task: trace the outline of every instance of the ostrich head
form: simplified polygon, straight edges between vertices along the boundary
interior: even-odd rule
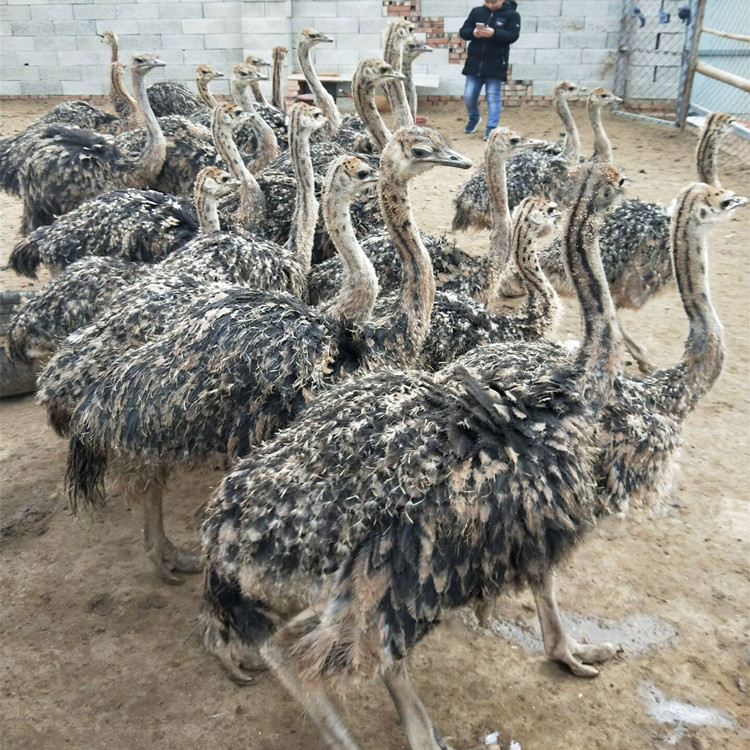
[[[556,223],[561,214],[560,210],[557,203],[538,196],[529,196],[523,199],[514,212],[514,220],[517,212],[528,210],[526,218],[527,224],[533,237],[543,237],[552,233],[555,229]]]
[[[404,80],[405,76],[401,73],[395,71],[393,67],[382,59],[373,57],[362,59],[358,65],[355,74],[355,78],[368,90],[373,88],[378,84],[384,81],[393,79],[400,80]]]
[[[297,120],[300,131],[308,131],[313,132],[319,130],[327,124],[328,120],[322,110],[312,105],[307,104],[303,102],[298,102],[293,105],[290,111],[290,116],[291,120]]]
[[[589,94],[587,100],[587,106],[599,108],[618,102],[622,102],[622,99],[606,89],[602,87],[595,87]]]
[[[252,54],[247,55],[245,59],[245,64],[253,66],[257,68],[264,67],[270,67],[271,63],[258,55]]]
[[[676,205],[683,205],[689,202],[689,219],[695,228],[706,233],[714,224],[731,216],[735,210],[747,204],[749,199],[737,195],[731,190],[696,182],[685,187],[671,207],[669,212],[673,214]]]
[[[381,163],[388,163],[397,178],[405,181],[438,165],[466,169],[472,166],[471,160],[449,148],[442,136],[434,129],[422,127],[409,126],[398,129],[382,153]]]
[[[586,89],[587,88],[576,83],[565,80],[563,80],[556,85],[553,91],[555,98],[560,99],[567,99],[585,93]]]
[[[323,33],[315,29],[309,27],[305,27],[300,32],[298,42],[298,50],[308,50],[315,45],[322,43],[332,43],[334,40]]]
[[[433,48],[411,35],[407,40],[404,46],[404,50],[403,52],[405,60],[412,61],[425,52],[432,52]]]
[[[253,81],[262,80],[267,80],[267,76],[260,72],[256,66],[248,63],[245,63],[234,66],[231,79],[234,84],[244,88],[251,84]]]
[[[223,73],[216,70],[213,66],[207,64],[203,64],[196,67],[196,79],[204,83],[209,83],[219,77],[223,77]]]
[[[232,177],[229,172],[225,171],[214,165],[203,168],[198,174],[196,178],[194,190],[197,203],[199,194],[209,195],[217,199],[224,197],[236,189],[240,184],[239,180]]]
[[[378,170],[356,157],[350,156],[341,156],[334,161],[329,169],[327,183],[327,189],[346,194],[352,200],[363,191],[368,189],[380,179]]]
[[[157,67],[163,67],[167,64],[158,58],[154,53],[134,53],[131,58],[131,71],[133,76],[143,76],[152,70]]]
[[[500,127],[493,130],[490,136],[487,146],[488,154],[498,155],[501,154],[507,157],[516,152],[534,147],[539,145],[543,145],[543,141],[526,137],[515,132],[506,127]]]
[[[118,45],[119,41],[118,35],[114,31],[110,30],[106,30],[99,34],[102,43],[106,44],[111,47]]]

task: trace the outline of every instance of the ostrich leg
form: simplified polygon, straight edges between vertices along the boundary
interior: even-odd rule
[[[612,644],[580,644],[569,637],[562,622],[556,599],[554,573],[549,572],[544,575],[541,585],[533,590],[546,653],[550,659],[560,661],[566,664],[574,675],[581,677],[596,677],[599,671],[588,663],[598,663],[609,660],[618,652],[618,648]]]
[[[144,534],[145,552],[156,568],[158,576],[166,582],[172,584],[182,584],[185,579],[174,574],[174,570],[186,573],[196,573],[201,571],[203,566],[201,560],[198,556],[188,552],[182,551],[175,547],[165,534],[163,523],[162,499],[163,489],[161,485],[152,484],[143,492]]]
[[[317,616],[310,610],[305,610],[295,617],[262,645],[260,651],[262,657],[272,671],[288,691],[304,709],[318,729],[325,745],[328,750],[360,750],[359,746],[352,737],[323,688],[313,690],[304,685],[285,656],[288,650],[302,633],[308,632],[317,620]]]
[[[388,690],[395,705],[411,750],[451,750],[440,737],[430,719],[426,709],[419,698],[403,663],[399,662],[396,666],[383,671],[382,678]]]
[[[646,348],[642,346],[629,335],[618,319],[620,329],[626,348],[637,362],[640,372],[644,374],[651,374],[656,368],[650,360],[648,352]]]

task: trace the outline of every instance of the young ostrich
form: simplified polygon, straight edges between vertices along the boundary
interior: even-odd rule
[[[149,86],[146,92],[150,106],[157,117],[164,117],[172,115],[187,117],[209,105],[202,96],[200,85],[198,87],[199,95],[192,93],[184,84],[173,81],[160,81]],[[197,76],[200,77],[200,70]]]
[[[314,393],[347,375],[388,362],[414,363],[428,324],[435,289],[430,264],[415,227],[407,194],[408,180],[436,165],[468,168],[470,162],[449,149],[435,131],[413,128],[399,131],[383,155],[384,178],[391,190],[380,190],[384,214],[403,251],[405,285],[385,317],[367,321],[377,290],[375,278],[354,238],[350,220],[340,204],[343,178],[349,196],[373,178],[373,169],[352,157],[339,158],[327,177],[326,215],[337,246],[354,272],[335,308],[325,313],[306,307],[295,298],[234,288],[202,295],[183,314],[181,323],[161,337],[124,356],[81,398],[71,421],[72,434],[69,467],[72,497],[95,501],[108,461],[131,463],[127,471],[137,478],[149,514],[161,507],[161,487],[168,470],[177,463],[241,455],[288,423]],[[172,580],[170,555],[149,555],[163,579]],[[190,363],[175,381],[174,361]],[[152,457],[146,464],[139,459],[147,453]],[[149,393],[147,403],[138,394]]]
[[[109,97],[115,111],[120,118],[125,118],[130,116],[131,112],[131,103],[129,98],[122,98],[122,92],[110,83]],[[99,36],[102,43],[110,46],[110,64],[119,63],[119,38],[115,31],[109,30],[104,30]]]
[[[202,64],[196,67],[196,86],[201,103],[191,114],[187,116],[190,120],[199,124],[205,127],[210,127],[211,115],[212,111],[219,103],[214,95],[210,90],[210,83],[219,78],[224,78],[224,73],[217,70],[212,65]]]
[[[690,326],[683,355],[679,363],[645,377],[618,376],[612,394],[601,412],[597,426],[598,448],[595,466],[596,489],[600,500],[598,516],[627,513],[632,508],[655,503],[669,488],[676,458],[680,448],[682,424],[700,400],[711,388],[720,374],[725,356],[722,328],[711,303],[708,281],[706,236],[710,228],[733,214],[735,209],[746,204],[747,200],[717,186],[695,183],[681,191],[673,206],[670,234],[671,252],[682,302]],[[575,675],[586,677],[595,676],[598,671],[585,662],[605,661],[617,651],[609,644],[578,644],[566,634],[556,602],[553,576],[548,576],[536,599],[545,647],[550,658],[565,662]],[[478,348],[455,361],[445,372],[465,367],[482,376],[505,371],[518,372],[518,353],[502,344]],[[567,347],[543,342],[528,345],[522,360],[533,358],[538,364],[556,362],[560,365],[571,356]],[[533,365],[527,371],[530,378],[536,369]]]
[[[39,227],[18,242],[10,255],[10,266],[19,274],[35,278],[39,265],[44,265],[54,276],[73,262],[87,255],[111,256],[141,262],[157,262],[195,237],[200,227],[193,200],[150,190],[128,189],[103,193],[60,217],[52,224]],[[232,131],[236,120],[226,111],[212,126],[214,144],[225,163],[230,165],[234,178],[243,179],[241,160],[232,141]],[[236,216],[237,223],[249,227],[253,211],[262,214],[262,207],[256,205],[259,199],[244,182],[241,187],[242,213]]]
[[[579,284],[585,330],[583,347],[573,363],[540,367],[531,387],[514,379],[479,378],[466,369],[448,376],[390,371],[350,381],[320,396],[291,427],[235,465],[205,509],[201,542],[206,560],[203,625],[205,643],[238,681],[247,681],[252,668],[266,664],[309,715],[330,750],[358,749],[327,695],[328,686],[355,675],[379,674],[387,685],[411,750],[447,750],[407,675],[406,660],[413,648],[451,610],[509,588],[536,587],[592,525],[597,502],[592,489],[593,436],[590,426],[611,391],[622,342],[596,250],[595,217],[618,192],[621,176],[613,168],[596,166],[582,173],[565,234],[572,271]]]
[[[287,131],[286,120],[286,109],[280,109],[268,102],[263,94],[258,81],[253,81],[250,86],[252,94],[255,100],[254,109],[273,130],[281,149],[286,148],[286,135]],[[246,57],[244,63],[258,69],[265,67],[272,67],[272,81],[281,80],[283,66],[287,50],[283,47],[274,48],[273,63],[269,63],[258,56],[251,54]],[[279,51],[283,50],[283,54]]]
[[[110,309],[123,290],[142,278],[149,282],[149,274],[153,268],[132,260],[116,257],[93,257],[84,258],[72,263],[15,313],[8,330],[8,348],[11,359],[24,362],[47,357],[54,352],[71,332],[88,324],[105,310]],[[237,187],[239,182],[217,167],[208,167],[202,171],[196,183],[195,202],[201,231],[211,236],[219,231],[218,212],[218,200]],[[207,266],[212,256],[206,251],[200,261]],[[145,233],[150,236],[157,228],[152,224]],[[160,267],[155,276],[164,268],[171,268],[170,264]],[[206,268],[206,274],[214,269]]]
[[[31,153],[20,172],[19,179],[24,208],[22,233],[26,233],[43,224],[51,223],[55,218],[108,189],[129,187],[146,188],[152,185],[164,164],[166,153],[166,141],[157,121],[149,107],[145,95],[145,76],[156,67],[162,67],[164,63],[151,54],[135,54],[132,59],[133,87],[144,114],[147,134],[145,144],[138,155],[133,156],[123,150],[121,136],[113,141],[93,131],[50,124],[43,133],[43,140],[35,151]]]
[[[118,117],[97,109],[82,101],[65,102],[53,108],[19,133],[0,140],[0,189],[21,198],[21,190],[19,176],[23,166],[31,154],[44,143],[48,126],[52,124],[57,124],[94,130],[101,133],[116,134],[134,127],[137,119],[137,108],[121,82],[125,65],[114,61],[110,66],[110,80],[111,88],[121,92],[122,100],[127,102],[127,110]]]
[[[223,176],[230,177],[215,167],[204,168],[196,182],[195,203],[200,219],[201,232],[153,268],[131,268],[120,262],[79,262],[48,284],[46,288],[18,312],[10,333],[13,355],[24,360],[23,351],[54,352],[65,336],[99,316],[106,307],[117,307],[116,301],[131,294],[133,290],[119,291],[138,278],[147,288],[167,276],[188,273],[192,279],[237,283],[249,288],[282,291],[301,297],[305,295],[314,233],[318,210],[308,152],[310,133],[324,125],[325,119],[318,109],[299,104],[290,113],[292,146],[295,151],[295,167],[299,187],[293,229],[286,246],[280,246],[241,228],[220,232],[217,202],[237,185],[248,194],[240,199],[235,223],[247,223],[247,203],[253,203],[258,185],[244,167],[231,135],[234,107],[226,102],[215,109],[213,127],[217,147],[229,166],[233,179],[229,183]],[[147,236],[157,229],[140,218]]]
[[[710,112],[705,118],[699,137],[696,153],[698,176],[699,181],[718,187],[722,186],[718,175],[718,159],[720,142],[726,134],[730,132],[735,122],[734,116],[723,112]]]
[[[404,47],[413,40],[414,24],[407,19],[398,18],[389,20],[384,33],[383,42],[383,59],[399,72],[403,72],[403,63]],[[401,80],[390,82],[382,86],[392,108],[394,127],[397,128],[414,124],[414,115],[409,106],[404,83]]]
[[[527,194],[546,193],[551,170],[557,164],[572,166],[578,163],[582,147],[577,127],[570,111],[568,100],[581,94],[585,88],[568,81],[561,81],[554,88],[555,108],[565,128],[564,143],[548,142],[543,146],[514,156],[508,163],[508,187],[510,207],[515,207]],[[459,189],[454,200],[455,210],[452,226],[454,231],[473,229],[487,229],[492,225],[485,167],[481,165]]]

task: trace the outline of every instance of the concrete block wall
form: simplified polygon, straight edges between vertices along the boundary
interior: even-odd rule
[[[457,33],[470,9],[482,0],[183,0],[1,0],[0,16],[0,95],[102,95],[107,93],[108,48],[101,44],[96,34],[111,28],[120,35],[121,59],[126,60],[132,52],[148,50],[158,52],[168,65],[153,74],[152,80],[173,79],[192,84],[196,64],[211,63],[226,74],[251,51],[269,57],[274,45],[288,46],[287,72],[299,68],[294,49],[297,33],[305,26],[313,26],[335,38],[333,44],[316,46],[313,55],[318,70],[350,75],[361,56],[377,54],[382,50],[382,33],[390,16],[412,17],[434,51],[419,58],[415,71],[440,75],[440,89],[421,89],[423,95],[457,97],[463,93],[462,66],[465,48]],[[548,95],[557,80],[567,77],[588,86],[612,86],[622,1],[615,0],[519,0],[523,33],[511,50],[512,83],[506,91],[535,97]],[[212,87],[219,94],[228,93],[228,82],[216,81]]]

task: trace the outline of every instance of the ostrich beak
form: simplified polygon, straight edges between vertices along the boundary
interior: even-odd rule
[[[432,157],[424,160],[444,166],[454,167],[462,169],[469,169],[472,165],[472,160],[445,146],[439,151],[434,152]]]

